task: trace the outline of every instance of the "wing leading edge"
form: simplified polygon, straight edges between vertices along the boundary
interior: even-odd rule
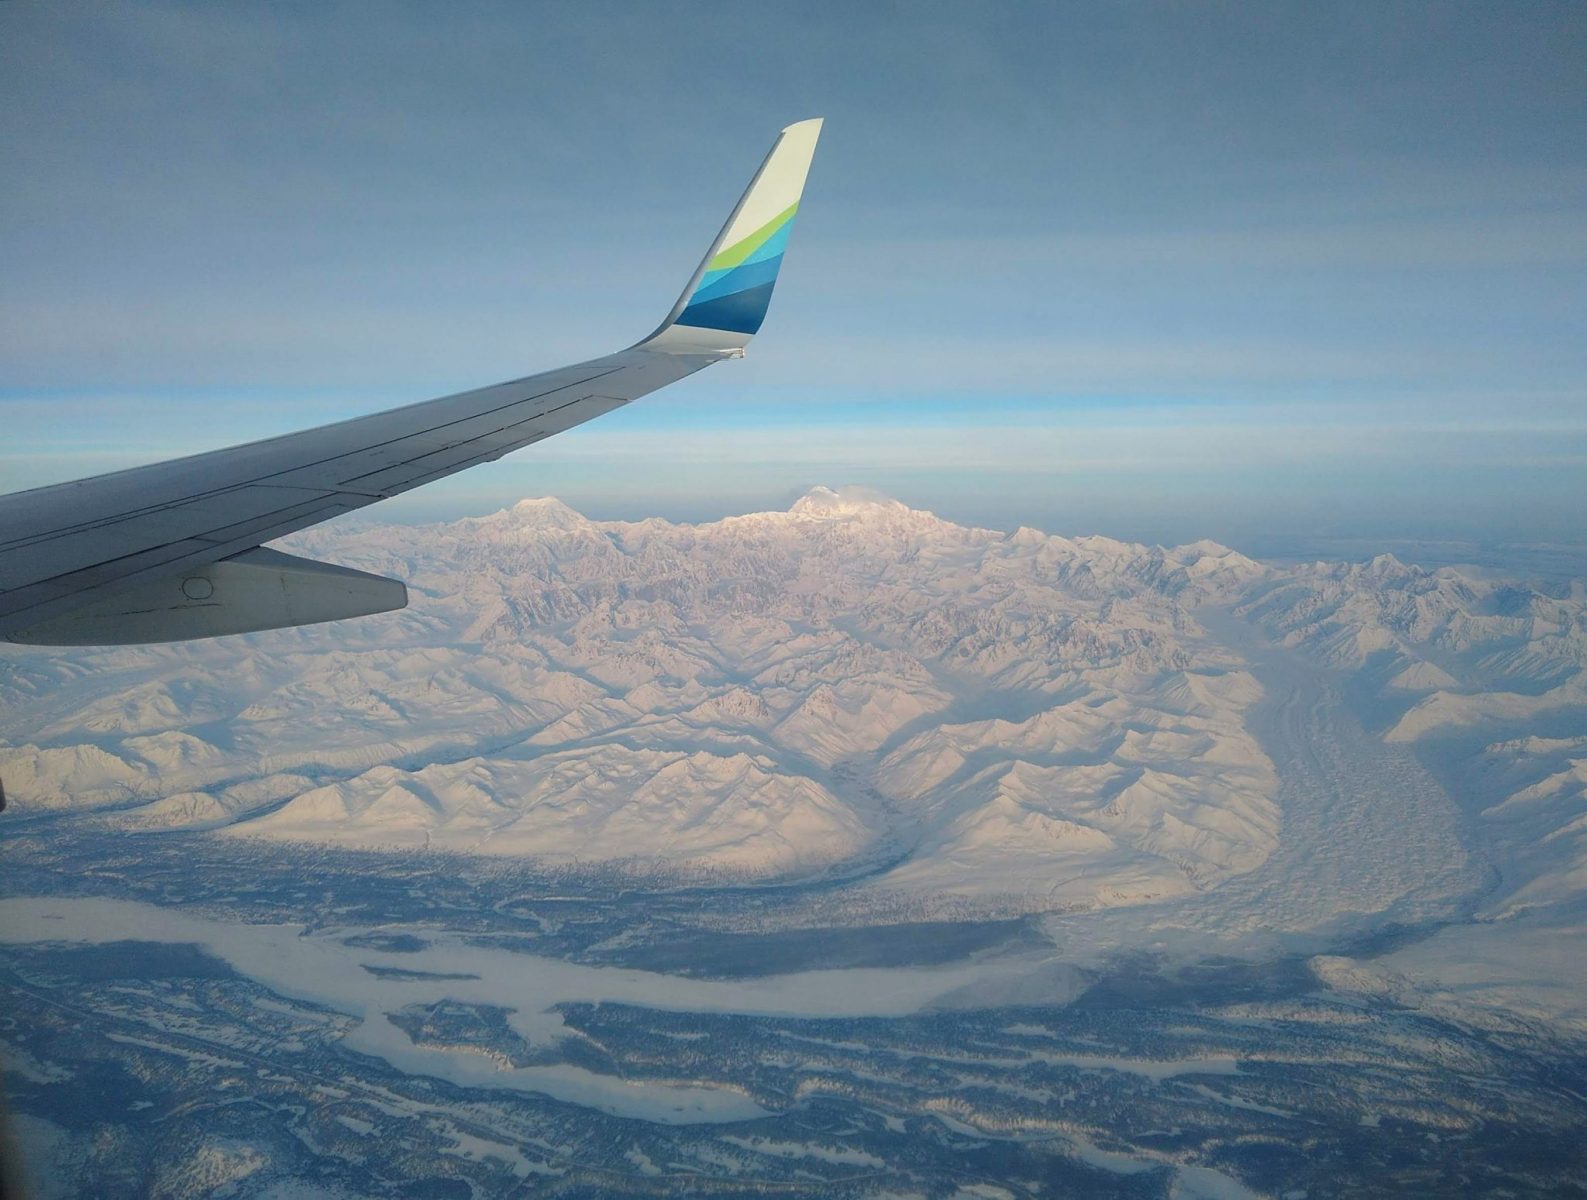
[[[647,338],[624,351],[530,377],[266,440],[68,483],[0,496],[0,639],[37,644],[121,644],[182,640],[325,621],[402,608],[407,594],[400,582],[262,549],[262,543],[491,460],[602,415],[725,358],[739,357],[764,318],[822,124],[818,118],[785,128],[665,321]]]

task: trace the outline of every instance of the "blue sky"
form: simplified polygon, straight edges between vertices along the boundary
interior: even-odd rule
[[[1266,551],[1323,537],[1587,541],[1587,7],[1578,4],[1110,5],[94,5],[0,4],[0,488],[10,490],[225,444],[520,375],[627,345],[664,313],[779,126],[815,114],[829,120],[772,312],[746,363],[728,364],[510,459],[383,506],[372,514],[412,520],[490,511],[524,495],[555,493],[594,515],[699,517],[783,504],[812,483],[872,485],[958,519],[1168,541],[1207,536]]]

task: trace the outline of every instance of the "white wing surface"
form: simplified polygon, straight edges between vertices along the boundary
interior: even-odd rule
[[[262,543],[490,460],[604,414],[724,358],[738,357],[763,320],[822,123],[811,119],[785,128],[665,322],[646,340],[618,353],[518,380],[266,440],[68,483],[0,496],[0,639],[39,644],[118,644],[180,640],[310,623],[402,608],[407,590],[395,580],[270,551]]]

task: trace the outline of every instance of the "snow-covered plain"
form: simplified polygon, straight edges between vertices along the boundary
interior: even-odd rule
[[[445,939],[414,953],[383,952],[366,946],[349,948],[345,940],[368,930],[250,925],[204,919],[136,902],[63,898],[0,900],[0,943],[64,942],[94,944],[141,940],[201,945],[280,996],[320,1003],[359,1018],[345,1045],[356,1052],[378,1056],[407,1073],[436,1075],[463,1086],[503,1087],[536,1092],[625,1116],[665,1122],[741,1121],[763,1112],[742,1092],[634,1082],[565,1064],[500,1069],[484,1057],[418,1046],[385,1016],[407,1004],[441,1000],[488,1003],[510,997],[516,1007],[509,1024],[530,1046],[551,1046],[568,1034],[554,1006],[573,1001],[636,1003],[668,1011],[796,1016],[868,1016],[913,1014],[988,971],[973,962],[936,968],[802,972],[746,981],[700,981],[648,972],[588,966]],[[1113,1070],[1205,1070],[1204,1064],[1123,1064]],[[996,966],[991,974],[1008,976],[1022,969],[1017,961]],[[402,976],[372,974],[364,965],[404,971]]]
[[[1587,585],[1529,586],[1450,568],[1426,571],[1384,556],[1359,564],[1265,565],[1209,541],[1176,548],[963,527],[866,491],[814,489],[789,509],[694,525],[590,521],[554,499],[528,500],[488,517],[423,528],[349,524],[303,534],[289,548],[409,580],[410,609],[363,622],[185,645],[67,652],[12,649],[0,661],[0,767],[19,822],[62,811],[132,835],[211,829],[216,837],[406,852],[424,849],[687,884],[833,882],[783,914],[791,924],[1041,913],[1059,959],[1082,964],[1143,947],[1169,956],[1334,954],[1355,945],[1394,979],[1421,980],[1446,1001],[1583,1020],[1557,973],[1587,914]],[[1383,933],[1464,929],[1449,956],[1435,938],[1396,952]],[[1494,987],[1449,964],[1451,956],[1493,964]],[[1468,942],[1494,930],[1506,953],[1475,953]]]

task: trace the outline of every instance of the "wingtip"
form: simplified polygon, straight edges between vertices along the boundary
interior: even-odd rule
[[[665,322],[639,346],[651,349],[723,352],[741,350],[762,326],[823,122],[813,117],[785,127]]]

